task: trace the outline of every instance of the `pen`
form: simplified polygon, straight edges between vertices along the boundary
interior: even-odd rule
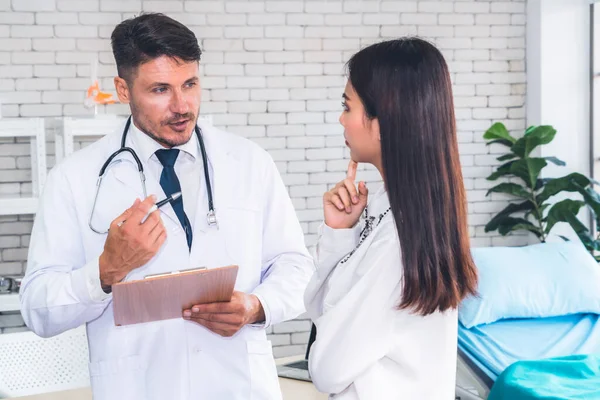
[[[150,214],[166,204],[175,200],[176,200],[181,197],[182,193],[180,192],[175,192],[166,198],[158,202],[152,206],[142,220],[141,223],[144,223]],[[118,226],[120,226],[126,221],[121,221],[123,222],[118,223]]]
[[[146,215],[141,222],[143,224],[151,213],[155,211],[166,204],[176,200],[181,197],[182,193],[181,192],[177,192],[172,194],[166,198],[158,202],[151,207]]]
[[[157,210],[157,209],[170,202],[176,200],[181,197],[182,193],[181,192],[177,192],[158,202],[150,208],[149,212],[148,210],[148,215]]]

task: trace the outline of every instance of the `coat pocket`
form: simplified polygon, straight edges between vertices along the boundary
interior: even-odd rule
[[[226,235],[225,239],[228,253],[238,264],[245,258],[254,254],[260,254],[260,250],[262,242],[262,223],[259,211],[249,208],[228,207],[223,210],[222,217],[222,222],[225,229]]]
[[[114,399],[143,400],[147,399],[146,392],[146,381],[145,376],[146,368],[142,363],[140,356],[129,356],[110,360],[91,362],[89,365],[90,376],[94,400],[110,400]]]
[[[272,346],[271,342],[267,340],[252,340],[247,342],[248,357],[249,363],[249,368],[251,376],[251,400],[278,400],[282,399],[281,390],[279,384],[275,362],[273,357]]]

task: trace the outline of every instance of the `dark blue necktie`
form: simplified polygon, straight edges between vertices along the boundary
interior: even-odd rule
[[[163,166],[163,170],[160,177],[160,184],[167,196],[181,191],[180,183],[174,169],[174,166],[179,153],[179,149],[162,149],[155,152],[156,156]],[[192,239],[192,228],[187,216],[184,211],[183,204],[183,195],[177,199],[171,202],[172,207],[186,233],[188,248],[191,249]]]

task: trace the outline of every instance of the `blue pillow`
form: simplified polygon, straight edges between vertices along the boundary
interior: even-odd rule
[[[478,295],[466,298],[459,307],[459,321],[468,328],[510,318],[540,318],[580,313],[593,313],[600,314],[600,266],[579,241],[555,243],[545,243],[521,247],[498,247],[472,248],[472,254],[479,274]]]

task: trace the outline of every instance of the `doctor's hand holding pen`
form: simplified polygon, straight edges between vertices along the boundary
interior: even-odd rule
[[[156,198],[152,195],[140,202],[138,198],[129,209],[112,221],[104,247],[104,250],[99,259],[100,280],[103,289],[106,293],[110,293],[112,285],[121,281],[130,271],[147,263],[158,251],[166,239],[166,231],[155,204]]]
[[[324,214],[325,224],[331,228],[336,229],[345,229],[352,228],[358,221],[367,204],[368,196],[368,190],[364,181],[359,182],[357,191],[355,184],[356,174],[358,163],[354,161],[350,161],[348,168],[346,179],[340,182],[332,189],[324,194],[323,198]]]

